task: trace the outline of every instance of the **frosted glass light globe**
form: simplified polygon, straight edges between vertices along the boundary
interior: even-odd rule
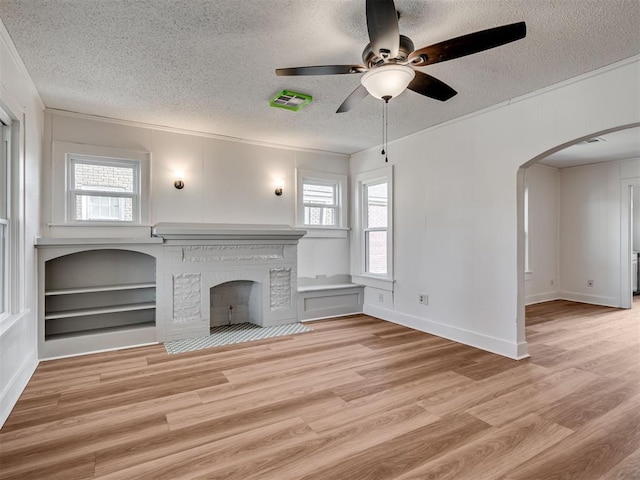
[[[404,91],[415,76],[414,70],[408,66],[389,64],[374,68],[366,72],[361,78],[361,84],[365,87],[369,94],[376,98],[381,99],[386,96],[395,97]]]

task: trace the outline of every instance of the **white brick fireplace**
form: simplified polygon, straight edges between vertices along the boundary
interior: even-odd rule
[[[160,223],[153,228],[153,235],[163,238],[162,255],[158,258],[157,273],[156,323],[159,342],[208,335],[212,318],[220,323],[221,309],[238,306],[227,305],[228,297],[218,302],[209,296],[213,287],[231,282],[254,282],[248,304],[239,306],[251,311],[251,322],[263,326],[272,326],[298,322],[297,305],[297,246],[299,239],[307,232],[284,226],[272,226]]]

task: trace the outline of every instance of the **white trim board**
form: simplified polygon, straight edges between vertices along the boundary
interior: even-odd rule
[[[363,313],[410,328],[444,338],[459,343],[473,347],[510,358],[516,360],[520,360],[529,357],[527,350],[527,342],[522,342],[517,344],[509,342],[505,340],[449,325],[383,308],[365,304],[363,308]]]
[[[332,156],[341,157],[347,162],[351,154],[293,146],[235,137],[208,132],[198,131],[168,126],[114,118],[71,111],[52,108],[43,108],[45,113],[49,113],[61,116],[72,117],[134,127],[153,130],[189,135],[252,145],[268,147],[307,153],[318,153]]]
[[[616,308],[620,308],[619,299],[615,297],[611,297],[592,295],[583,294],[574,292],[559,292],[559,299],[588,304],[597,305]]]
[[[538,294],[530,295],[525,297],[525,305],[529,305],[541,303],[551,301],[558,300],[562,300],[562,299],[558,291],[553,291],[551,292],[546,292]]]
[[[39,363],[35,348],[27,354],[24,361],[12,379],[8,383],[0,395],[0,429],[3,426],[35,371]]]
[[[590,78],[595,77],[620,68],[623,68],[640,60],[640,54],[623,60],[557,83],[522,95],[468,114],[454,118],[388,142],[388,145],[393,145],[401,141],[420,135],[424,132],[435,130],[452,125],[465,120],[471,118],[520,102],[524,101],[549,92],[554,91]],[[351,157],[370,150],[380,150],[381,144],[352,153]],[[545,155],[549,154],[554,152],[547,152]]]

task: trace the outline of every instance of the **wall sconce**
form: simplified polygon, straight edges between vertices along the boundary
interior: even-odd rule
[[[175,174],[174,187],[179,190],[184,188],[184,172],[182,171],[176,171]]]
[[[284,181],[282,180],[277,180],[276,182],[275,195],[277,196],[281,196],[283,193]]]

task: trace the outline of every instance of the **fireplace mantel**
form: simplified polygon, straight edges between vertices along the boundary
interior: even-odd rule
[[[210,295],[212,288],[228,282],[247,281],[257,284],[257,292],[252,301],[253,312],[259,312],[250,320],[261,326],[274,326],[298,322],[297,307],[297,248],[299,239],[307,232],[282,225],[215,224],[198,223],[159,223],[153,227],[153,236],[162,240],[162,253],[158,260],[157,271],[157,312],[158,338],[163,341],[198,337],[208,335],[211,319],[211,312],[221,308]]]
[[[169,241],[182,240],[274,240],[278,241],[293,240],[297,241],[307,233],[305,230],[294,229],[286,225],[260,225],[236,224],[179,223],[169,223],[165,222],[156,224],[153,229],[153,236],[162,238]]]

